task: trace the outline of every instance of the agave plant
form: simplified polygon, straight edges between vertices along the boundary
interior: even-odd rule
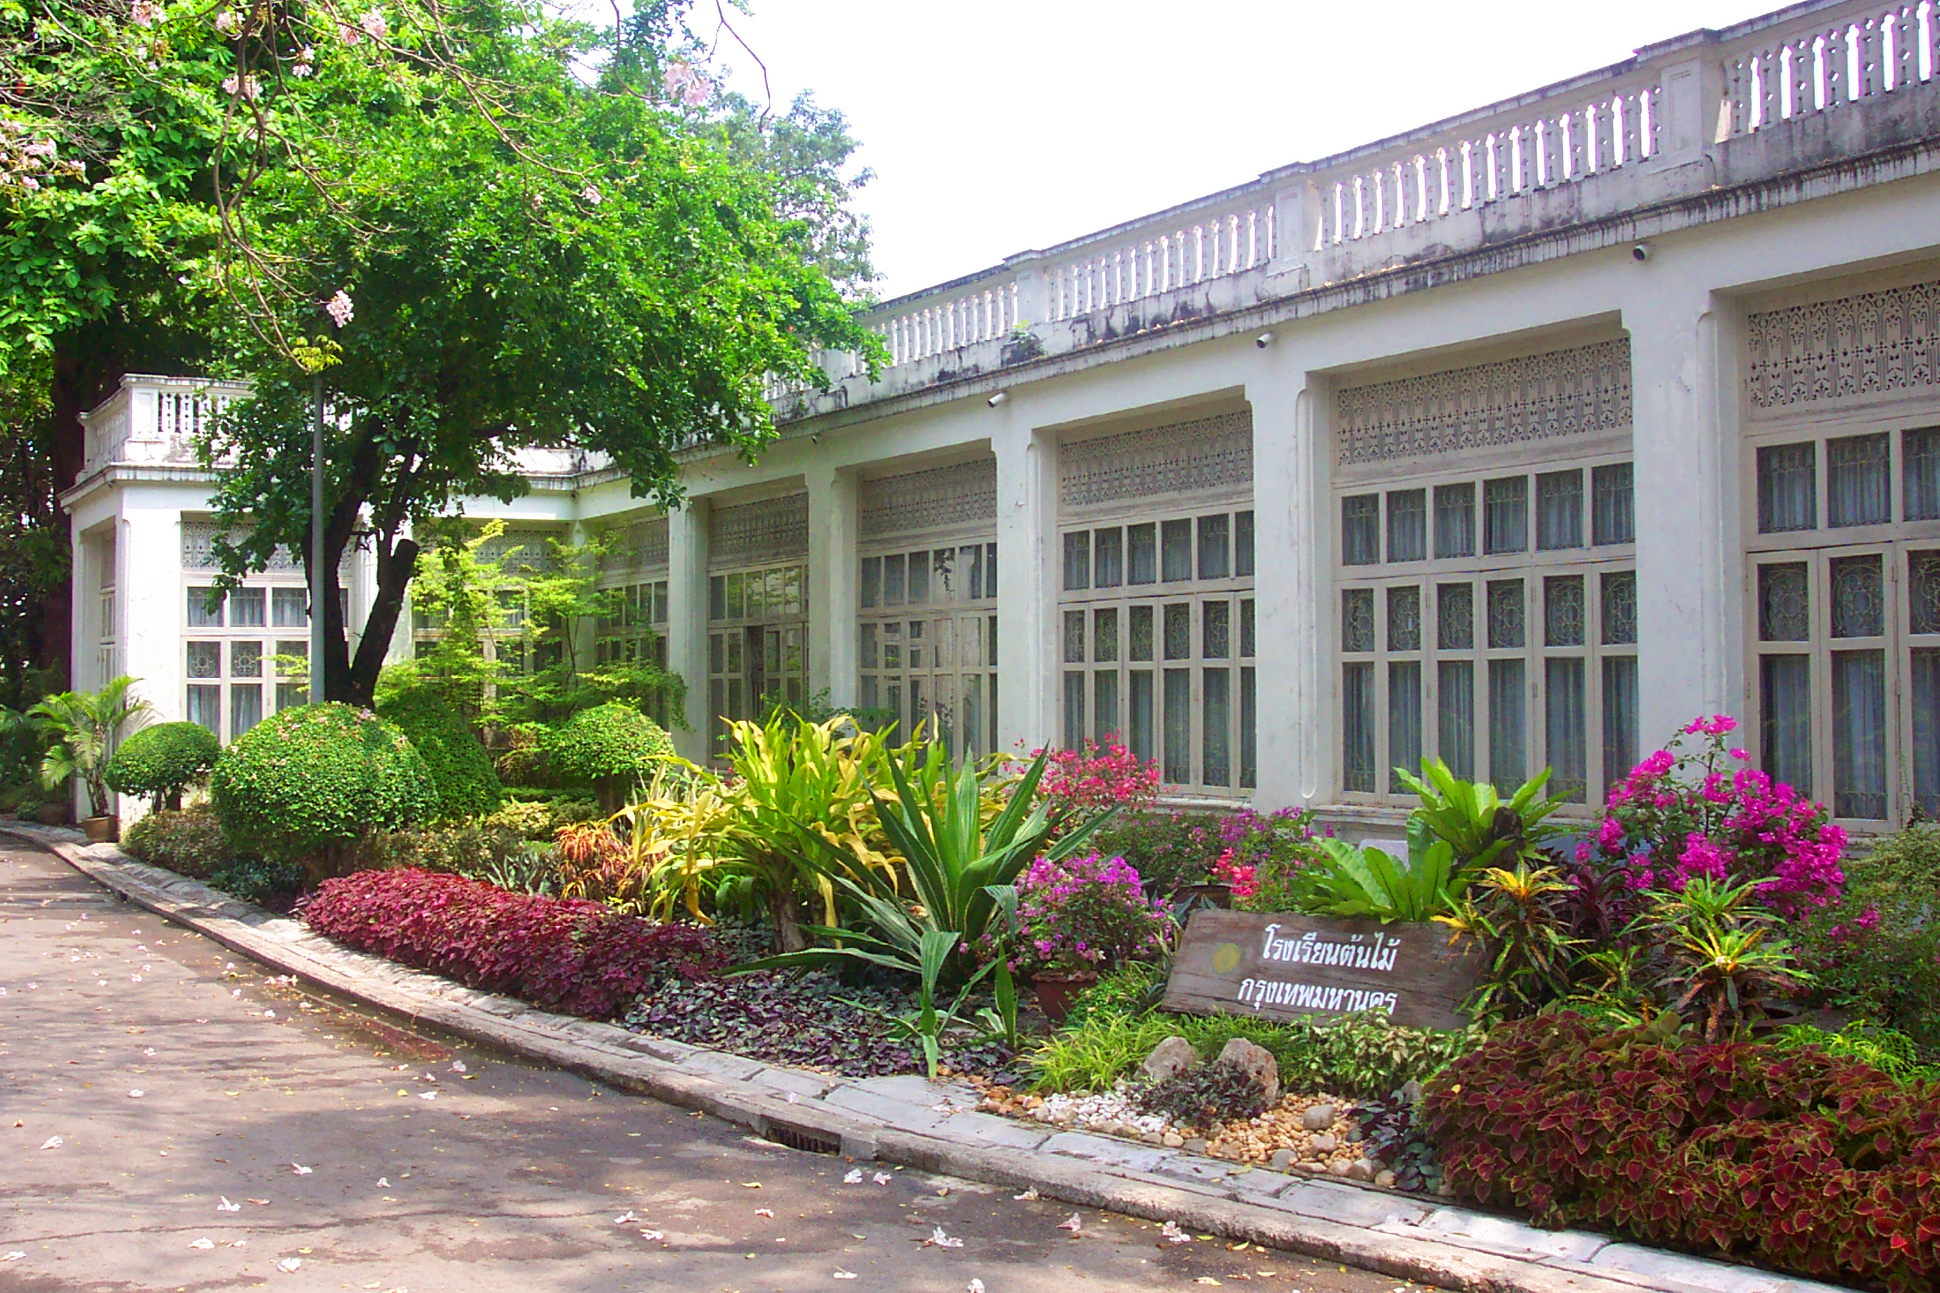
[[[28,710],[26,715],[53,738],[44,756],[41,772],[44,787],[55,791],[78,778],[86,789],[92,817],[106,816],[110,799],[104,771],[125,726],[153,711],[153,705],[130,694],[137,680],[122,674],[96,692],[67,691],[49,695]]]

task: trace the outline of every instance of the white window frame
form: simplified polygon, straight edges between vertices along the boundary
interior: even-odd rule
[[[211,729],[225,744],[244,733],[235,722],[236,687],[257,686],[260,696],[258,723],[280,710],[309,703],[305,673],[278,671],[278,655],[304,658],[307,667],[309,644],[308,592],[303,583],[284,578],[253,577],[243,581],[238,591],[261,591],[264,603],[264,624],[235,626],[227,594],[215,612],[218,622],[210,625],[188,625],[190,600],[200,590],[214,588],[211,572],[189,572],[183,577],[179,604],[183,607],[184,629],[178,649],[183,660],[183,716],[198,722],[192,698],[200,688],[215,691],[219,720]],[[274,624],[277,591],[294,591],[305,599],[306,611],[301,625]],[[260,672],[252,675],[234,673],[236,645],[253,643],[259,647]],[[195,675],[189,661],[201,645],[214,646],[218,664],[214,674]]]
[[[912,737],[922,723],[935,723],[936,733],[950,749],[972,755],[992,754],[997,740],[997,657],[998,610],[995,581],[997,546],[992,532],[914,535],[873,540],[858,556],[858,704],[895,711],[901,736]],[[936,568],[937,552],[950,552],[970,569],[959,573],[954,587],[946,587]],[[928,569],[925,596],[911,600],[906,569],[920,557]],[[884,571],[899,562],[904,572],[899,596],[891,601]]]
[[[731,719],[759,720],[763,698],[777,694],[791,703],[807,701],[810,573],[805,557],[708,571],[708,692],[710,716],[714,726],[712,749],[718,756],[726,751],[726,722]],[[746,599],[747,580],[753,575],[761,578],[762,593],[756,610]],[[757,665],[750,657],[757,649],[763,654]],[[791,574],[795,582],[792,593],[788,585]]]

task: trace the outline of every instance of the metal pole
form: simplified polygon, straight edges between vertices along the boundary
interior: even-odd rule
[[[325,700],[324,682],[327,588],[325,576],[324,505],[324,385],[322,371],[313,375],[313,401],[314,405],[312,478],[311,482],[309,699],[314,704]]]

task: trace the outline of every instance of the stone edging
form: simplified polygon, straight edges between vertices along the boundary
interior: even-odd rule
[[[1834,1286],[1616,1241],[1589,1232],[1540,1230],[1499,1216],[1335,1180],[1250,1168],[1195,1154],[1085,1133],[1043,1128],[976,1111],[977,1095],[965,1086],[909,1077],[842,1079],[631,1033],[623,1027],[556,1015],[333,944],[292,919],[278,917],[180,875],[133,861],[113,845],[79,845],[72,830],[5,823],[0,832],[48,849],[83,874],[145,908],[253,959],[369,1005],[688,1109],[703,1111],[782,1143],[939,1172],[1008,1188],[1033,1188],[1044,1197],[1183,1226],[1451,1289],[1493,1293],[1837,1293]]]

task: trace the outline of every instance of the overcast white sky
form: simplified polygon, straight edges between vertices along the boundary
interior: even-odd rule
[[[1597,5],[1530,0],[1389,0],[1379,5],[1301,0],[1211,0],[1174,4],[1082,0],[974,0],[966,5],[917,0],[754,0],[755,14],[735,22],[768,67],[778,106],[804,88],[847,114],[875,179],[858,197],[873,224],[881,295],[890,297],[988,267],[1011,253],[1051,244],[1238,183],[1283,164],[1322,156],[1623,59],[1637,47],[1697,28],[1727,25],[1777,7],[1777,0],[1639,0]],[[758,95],[751,61],[724,46],[737,88]],[[707,31],[712,0],[698,0],[694,18]]]

